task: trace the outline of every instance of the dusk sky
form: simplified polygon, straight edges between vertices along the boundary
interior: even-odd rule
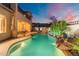
[[[27,11],[31,11],[33,16],[33,20],[32,18],[33,22],[47,23],[51,21],[50,18],[52,16],[58,17],[56,18],[58,19],[64,19],[62,18],[67,19],[74,19],[75,17],[79,17],[79,4],[75,3],[76,4],[72,4],[64,3],[66,4],[62,3],[20,3],[19,5],[23,10]]]

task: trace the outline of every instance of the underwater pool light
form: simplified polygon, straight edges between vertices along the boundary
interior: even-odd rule
[[[25,45],[22,41],[21,46],[22,47],[26,46]]]

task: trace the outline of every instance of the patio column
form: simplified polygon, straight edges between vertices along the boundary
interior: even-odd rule
[[[13,13],[12,25],[12,29],[11,27],[12,33],[12,37],[15,38],[17,37],[17,20],[16,16],[17,18],[17,13],[18,7],[17,9],[17,5],[16,3],[16,8],[14,14]]]

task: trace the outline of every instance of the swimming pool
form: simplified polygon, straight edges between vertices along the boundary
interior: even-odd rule
[[[64,54],[61,50],[56,47],[56,39],[52,37],[47,34],[36,34],[34,35],[30,38],[16,43],[10,46],[9,50],[8,51],[8,55],[13,56],[64,56]]]

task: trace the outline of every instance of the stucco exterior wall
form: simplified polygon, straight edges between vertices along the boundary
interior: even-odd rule
[[[18,32],[21,32],[23,29],[23,27],[26,27],[24,28],[26,31],[30,32],[31,30],[31,25],[29,21],[27,20],[30,20],[25,17],[24,16],[24,15],[19,12],[17,12],[17,18],[16,16],[17,20],[17,28]],[[25,25],[26,26],[24,26],[24,25]]]

